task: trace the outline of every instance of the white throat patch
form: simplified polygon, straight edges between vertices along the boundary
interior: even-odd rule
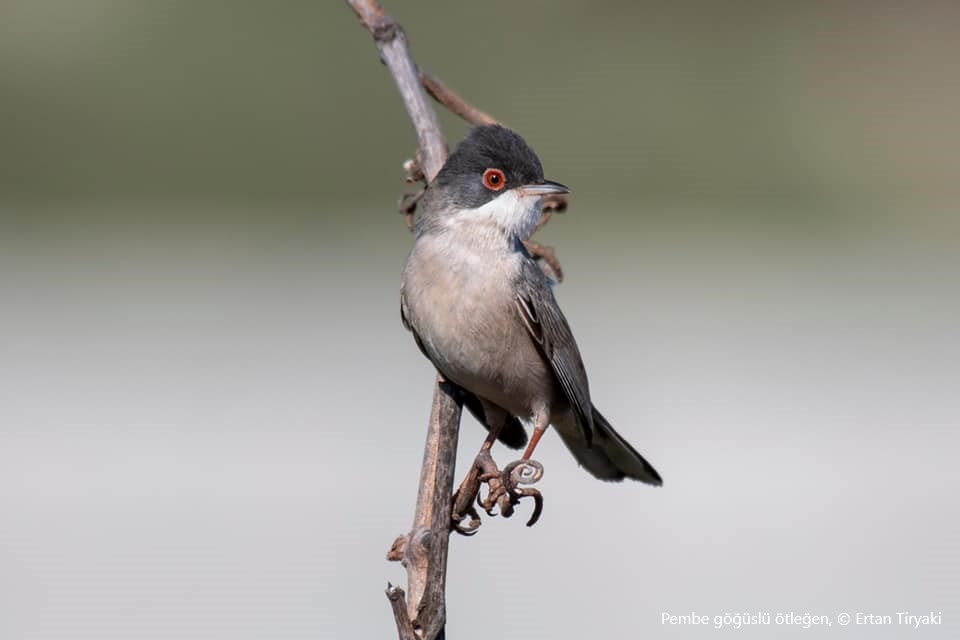
[[[459,217],[464,223],[494,224],[509,234],[525,240],[533,231],[539,221],[541,212],[541,198],[530,195],[523,195],[519,189],[509,189],[488,203],[478,208],[470,210],[464,210]]]

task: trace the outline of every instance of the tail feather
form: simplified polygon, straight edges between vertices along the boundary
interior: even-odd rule
[[[655,469],[617,432],[595,407],[593,407],[594,432],[592,446],[588,446],[583,440],[579,429],[559,428],[557,430],[565,444],[577,460],[586,470],[599,479],[611,481],[620,481],[627,477],[656,486],[662,485],[662,479]]]

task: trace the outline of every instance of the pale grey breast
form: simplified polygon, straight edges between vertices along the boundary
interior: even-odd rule
[[[460,245],[453,251],[450,246],[459,239],[442,234],[421,237],[414,248],[404,272],[403,293],[408,321],[419,337],[430,358],[441,372],[459,385],[523,418],[529,417],[538,407],[551,405],[556,393],[554,376],[522,324],[517,311],[513,279],[519,269],[520,255],[512,251],[491,251],[489,247]]]

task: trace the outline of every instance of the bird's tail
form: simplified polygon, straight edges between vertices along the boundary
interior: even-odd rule
[[[625,478],[630,478],[656,486],[662,485],[662,479],[655,469],[621,436],[617,432],[595,407],[593,407],[594,432],[592,446],[588,447],[582,437],[580,428],[571,429],[559,427],[557,430],[565,444],[580,464],[596,478],[611,481],[620,481]]]

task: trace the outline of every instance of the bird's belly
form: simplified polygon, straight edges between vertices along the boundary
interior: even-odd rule
[[[523,326],[516,310],[512,288],[505,283],[459,278],[454,272],[442,275],[444,282],[434,282],[428,287],[410,287],[416,294],[407,296],[407,306],[412,322],[425,350],[440,372],[458,385],[520,417],[527,418],[540,406],[550,406],[554,395],[554,378],[543,357]]]

